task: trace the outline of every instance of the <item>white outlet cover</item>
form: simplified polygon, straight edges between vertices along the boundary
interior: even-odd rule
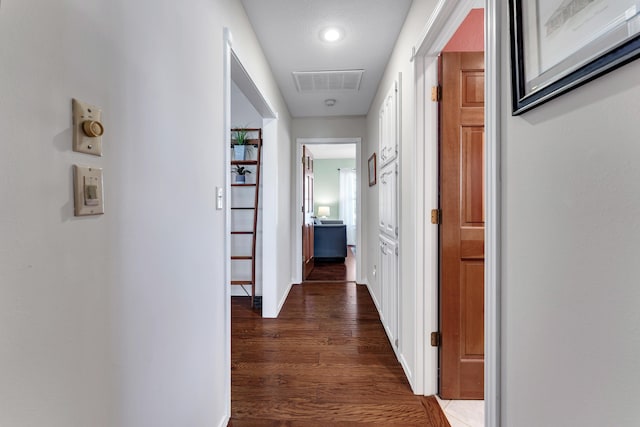
[[[75,216],[99,215],[104,213],[103,173],[101,168],[85,166],[73,165],[74,177],[74,196]],[[92,196],[89,199],[88,195]]]
[[[102,156],[102,136],[92,137],[86,135],[82,128],[84,121],[88,120],[102,122],[101,112],[99,107],[85,103],[76,99],[72,99],[72,114],[73,118],[72,122],[73,132],[73,151],[99,156]]]

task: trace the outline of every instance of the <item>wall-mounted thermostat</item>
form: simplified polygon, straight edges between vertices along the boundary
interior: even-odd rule
[[[73,99],[72,101],[73,129],[73,151],[100,156],[102,156],[102,136],[104,132],[104,127],[101,121],[101,108]]]
[[[98,215],[104,213],[103,188],[103,177],[101,168],[73,165],[74,177],[74,196],[75,216]]]

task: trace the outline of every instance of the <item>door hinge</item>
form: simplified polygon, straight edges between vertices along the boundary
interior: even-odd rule
[[[431,99],[433,102],[437,102],[441,101],[442,97],[442,87],[438,85],[434,86],[432,86],[431,93]]]
[[[441,344],[441,336],[440,332],[432,332],[430,338],[432,347],[439,347]]]
[[[395,339],[395,347],[398,348],[398,343],[399,345],[398,339]]]
[[[431,223],[434,224],[441,224],[441,210],[439,209],[432,209],[431,212]]]

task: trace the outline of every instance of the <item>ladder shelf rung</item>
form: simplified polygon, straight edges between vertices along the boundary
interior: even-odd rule
[[[231,256],[231,260],[252,260],[253,258],[253,256]]]
[[[257,165],[257,160],[232,160],[231,163],[233,165]]]
[[[251,235],[255,233],[252,231],[232,231],[231,234],[234,235]]]
[[[231,283],[231,285],[249,285],[253,284],[253,282],[249,280],[232,280]]]
[[[232,141],[231,144],[231,146],[243,145],[248,146],[252,146],[256,147],[260,144],[259,143],[261,140],[257,138],[251,138],[246,140],[247,142],[243,144],[238,144]]]

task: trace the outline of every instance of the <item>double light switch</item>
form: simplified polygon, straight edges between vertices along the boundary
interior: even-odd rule
[[[101,108],[73,99],[72,101],[73,151],[99,156],[102,156],[102,136],[104,132],[104,128],[101,122]],[[102,168],[74,165],[74,207],[76,216],[97,215],[104,213]]]

